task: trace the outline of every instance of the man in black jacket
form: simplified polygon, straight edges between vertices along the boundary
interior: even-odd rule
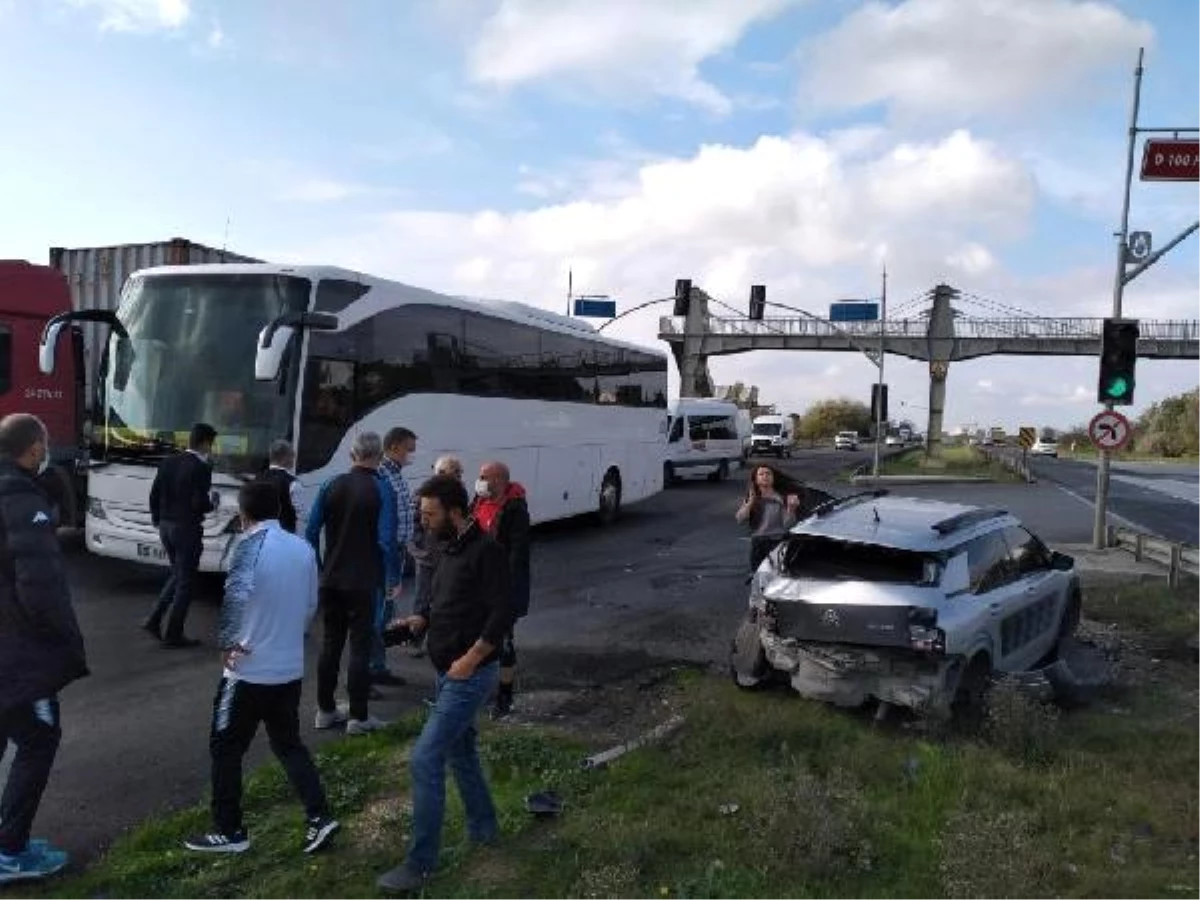
[[[160,594],[156,606],[142,627],[161,641],[165,648],[195,647],[200,641],[184,636],[183,629],[190,604],[203,547],[203,518],[216,508],[220,498],[212,490],[212,469],[210,457],[217,433],[210,424],[198,423],[191,429],[188,451],[167,458],[160,464],[151,488],[149,501],[152,523],[157,527],[170,564],[170,575]],[[170,608],[165,635],[162,631],[162,621]]]
[[[475,487],[476,495],[469,512],[480,526],[500,544],[508,555],[513,608],[515,619],[523,618],[528,613],[531,586],[530,543],[530,516],[525,488],[511,479],[509,467],[500,461],[490,461],[483,464]],[[512,712],[517,660],[513,628],[509,630],[501,645],[499,683],[491,716],[499,720]]]
[[[412,838],[405,861],[379,878],[376,885],[386,892],[408,892],[420,889],[437,864],[443,823],[446,765],[452,768],[465,811],[469,838],[476,843],[491,843],[499,836],[496,813],[477,752],[475,718],[496,687],[499,675],[499,647],[513,620],[507,558],[503,549],[468,516],[468,495],[460,480],[449,476],[434,476],[418,490],[422,525],[427,532],[447,540],[433,578],[430,606],[401,622],[417,635],[425,631],[429,657],[436,670],[436,700],[410,756],[409,768],[412,776]]]
[[[296,531],[301,512],[301,486],[293,471],[295,464],[295,452],[291,444],[285,440],[274,441],[269,450],[269,464],[267,470],[257,478],[274,486],[279,496],[280,508],[278,519],[280,526],[295,535]]]
[[[0,805],[0,884],[44,877],[65,867],[68,855],[41,840],[29,841],[30,830],[53,765],[61,735],[57,694],[69,683],[88,674],[82,637],[74,614],[50,502],[34,480],[48,460],[48,435],[42,422],[30,414],[11,414],[0,421],[0,758],[11,741],[17,748]]]

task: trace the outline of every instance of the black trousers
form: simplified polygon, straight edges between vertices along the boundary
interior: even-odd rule
[[[194,592],[202,549],[202,525],[196,524],[162,522],[160,526],[160,538],[170,563],[170,574],[159,596],[159,600],[150,620],[157,628],[169,608],[170,612],[164,635],[165,640],[177,640],[183,637],[183,629]]]
[[[230,835],[242,828],[242,760],[256,733],[260,722],[265,725],[271,749],[283,767],[290,782],[303,803],[308,819],[328,815],[327,801],[319,775],[311,756],[300,738],[298,714],[301,691],[301,680],[275,685],[254,684],[222,677],[214,700],[210,742],[212,769],[212,817],[215,828],[220,834]]]
[[[374,592],[369,590],[346,590],[324,587],[320,591],[320,601],[323,612],[324,630],[322,647],[318,663],[317,702],[322,711],[331,712],[335,709],[335,696],[343,649],[349,639],[349,657],[347,665],[347,686],[350,719],[365,720],[368,716],[368,699],[370,688],[369,663],[374,633]]]
[[[55,697],[13,707],[0,713],[0,760],[4,755],[10,741],[16,746],[16,752],[0,803],[0,853],[11,855],[22,852],[27,846],[31,828],[50,775],[61,737],[58,702]]]

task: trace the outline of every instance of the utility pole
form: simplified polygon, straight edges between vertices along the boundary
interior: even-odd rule
[[[1127,144],[1127,159],[1120,229],[1118,234],[1113,293],[1113,318],[1121,319],[1128,235],[1132,177],[1138,131],[1137,124],[1140,102],[1140,91],[1143,72],[1144,48],[1139,48]],[[1097,472],[1093,544],[1094,549],[1104,549],[1107,539],[1107,513],[1111,460],[1110,451],[1100,448]],[[1106,409],[1113,410],[1113,404],[1106,403]]]
[[[877,364],[878,372],[878,382],[875,416],[875,437],[872,474],[876,480],[879,476],[880,454],[880,443],[882,439],[882,428],[884,397],[884,375],[885,341],[887,298],[887,281],[886,264],[883,265],[882,276],[878,358]]]
[[[566,314],[569,318],[572,313],[573,285],[573,270],[569,267],[568,274],[568,284],[566,300]]]

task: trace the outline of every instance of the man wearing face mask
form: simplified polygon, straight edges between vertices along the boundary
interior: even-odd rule
[[[512,481],[508,467],[502,462],[492,461],[484,464],[475,485],[476,497],[471,508],[471,516],[505,549],[509,559],[511,602],[516,619],[523,617],[528,611],[530,596],[530,518],[525,490],[521,484]],[[512,711],[517,657],[511,627],[501,644],[499,684],[492,712],[492,718],[503,718]]]
[[[12,414],[0,420],[0,757],[11,741],[17,749],[0,803],[0,884],[42,878],[63,869],[68,855],[42,840],[30,840],[30,831],[53,765],[61,737],[57,694],[68,684],[88,674],[83,641],[71,603],[66,574],[49,500],[35,482],[36,473],[44,471],[48,457],[48,436],[42,421],[29,414]]]
[[[184,636],[184,626],[190,605],[203,546],[203,519],[219,504],[219,497],[212,489],[212,472],[211,455],[218,433],[208,423],[198,423],[191,429],[188,451],[169,457],[160,464],[151,488],[149,500],[152,523],[157,527],[170,564],[170,575],[159,596],[156,606],[141,626],[168,648],[183,648],[196,646],[201,642]],[[165,635],[161,633],[162,622],[169,609]]]

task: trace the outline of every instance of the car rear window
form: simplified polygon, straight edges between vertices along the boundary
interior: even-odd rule
[[[936,555],[905,550],[873,544],[842,541],[832,538],[808,535],[792,535],[786,541],[780,556],[783,575],[795,577],[922,585],[936,584],[940,574],[940,563]]]

